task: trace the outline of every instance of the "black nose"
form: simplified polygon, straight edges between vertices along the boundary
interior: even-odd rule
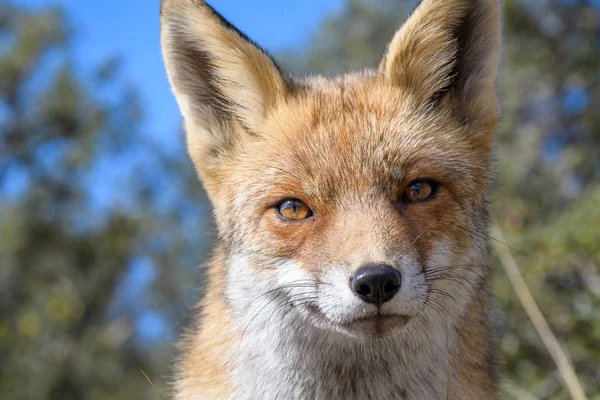
[[[365,302],[380,305],[385,302],[391,300],[401,287],[401,275],[399,271],[389,265],[381,264],[367,265],[358,269],[354,275],[350,280],[350,285],[353,292]]]

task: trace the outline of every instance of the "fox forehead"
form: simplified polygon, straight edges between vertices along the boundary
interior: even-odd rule
[[[361,192],[371,189],[387,192],[397,191],[400,185],[419,178],[434,178],[440,181],[463,179],[479,180],[484,191],[489,164],[488,154],[468,131],[470,127],[461,125],[450,113],[431,112],[416,105],[410,95],[380,84],[375,76],[363,76],[361,79],[352,76],[331,81],[320,78],[308,82],[266,116],[264,124],[253,139],[246,140],[228,170],[238,172],[229,176],[240,181],[231,183],[238,187],[244,182],[260,180],[263,185],[274,186],[272,196],[309,196],[320,202],[331,201],[333,195],[345,190]]]

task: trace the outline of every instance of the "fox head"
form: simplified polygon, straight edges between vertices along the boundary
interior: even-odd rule
[[[460,315],[484,281],[486,274],[486,200],[490,188],[492,138],[499,116],[496,82],[500,43],[499,13],[497,0],[423,0],[394,36],[377,70],[351,74],[330,80],[319,76],[298,80],[282,72],[273,59],[201,0],[163,0],[161,14],[162,46],[169,79],[185,121],[188,150],[213,205],[226,266],[224,296],[241,321],[253,319],[270,303],[294,310],[301,321],[318,329],[361,337],[383,337],[400,330],[413,320]]]

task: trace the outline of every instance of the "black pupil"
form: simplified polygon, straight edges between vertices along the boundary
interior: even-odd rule
[[[420,195],[422,187],[422,185],[421,183],[417,183],[412,186],[411,191],[412,196],[417,197]]]
[[[291,210],[293,214],[292,215],[294,216],[298,216],[298,214],[301,208],[302,208],[302,204],[296,201],[288,201],[283,204],[282,209],[289,209]]]

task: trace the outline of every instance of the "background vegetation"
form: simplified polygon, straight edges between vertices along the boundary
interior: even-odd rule
[[[173,343],[186,319],[187,308],[200,295],[201,271],[195,267],[206,258],[210,240],[210,212],[184,150],[167,151],[144,135],[140,127],[145,114],[134,87],[120,79],[118,60],[106,60],[90,75],[83,75],[74,65],[70,49],[74,38],[66,14],[58,9],[31,11],[14,3],[0,2],[0,394],[3,399],[146,399],[158,397],[139,370],[143,369],[166,395],[170,361],[175,351]],[[501,83],[504,117],[497,136],[498,175],[492,211],[514,252],[526,280],[549,323],[569,355],[589,398],[600,399],[600,6],[598,0],[504,0],[505,38]],[[296,73],[316,72],[326,74],[375,65],[392,33],[414,4],[392,0],[347,0],[342,10],[325,21],[304,48],[291,49],[278,56],[284,65]],[[521,389],[540,399],[569,399],[557,370],[504,275],[496,256],[491,257],[498,310],[493,317],[502,338],[503,377],[506,384],[503,398],[512,398]]]

